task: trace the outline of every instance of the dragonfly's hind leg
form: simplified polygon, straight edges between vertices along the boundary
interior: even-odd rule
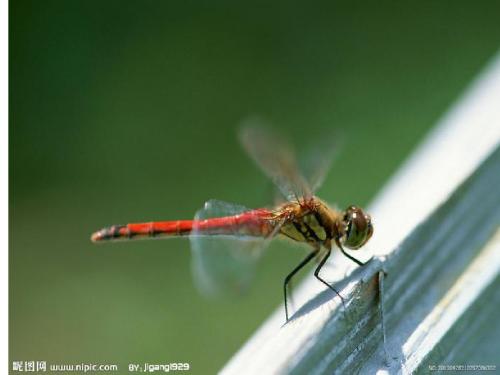
[[[284,283],[283,289],[284,291],[284,300],[285,308],[286,320],[288,323],[289,317],[288,313],[287,294],[287,288],[293,276],[317,255],[319,249],[315,249],[315,250],[308,254],[285,278]]]

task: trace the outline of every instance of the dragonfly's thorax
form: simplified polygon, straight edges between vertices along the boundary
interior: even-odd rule
[[[322,244],[329,243],[336,235],[336,223],[340,214],[317,198],[313,198],[305,202],[291,202],[286,204],[281,208],[289,214],[289,219],[282,226],[280,233],[296,241],[317,244]]]

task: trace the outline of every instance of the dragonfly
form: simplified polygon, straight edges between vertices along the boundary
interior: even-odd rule
[[[273,207],[252,209],[239,205],[216,200],[208,200],[192,220],[174,220],[114,225],[101,229],[92,234],[91,241],[96,242],[158,238],[188,237],[191,243],[193,276],[196,284],[203,294],[211,295],[240,293],[247,289],[253,277],[255,263],[273,238],[286,238],[294,242],[307,245],[309,250],[306,257],[284,278],[283,287],[285,318],[289,321],[288,292],[292,278],[315,258],[317,263],[314,273],[315,278],[335,293],[345,307],[343,296],[321,276],[320,272],[335,246],[349,259],[361,267],[365,264],[344,250],[357,250],[364,246],[373,234],[372,218],[358,206],[350,205],[344,210],[335,209],[313,194],[324,180],[334,154],[334,147],[322,149],[315,162],[310,164],[306,174],[302,172],[296,160],[294,151],[289,142],[268,128],[253,124],[242,127],[239,138],[245,150],[258,166],[276,185],[284,199]]]

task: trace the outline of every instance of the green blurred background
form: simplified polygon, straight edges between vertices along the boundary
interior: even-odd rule
[[[233,300],[211,301],[199,296],[191,279],[188,240],[148,241],[95,246],[89,242],[90,233],[104,225],[160,219],[190,218],[206,199],[217,198],[254,207],[271,202],[273,189],[242,151],[234,136],[239,122],[250,114],[265,116],[299,145],[339,131],[345,137],[343,151],[318,195],[343,206],[353,202],[365,205],[500,46],[500,2],[424,2],[409,4],[306,2],[261,3],[136,1],[11,1],[10,5],[10,231],[10,360],[43,360],[61,363],[103,362],[120,364],[124,372],[128,363],[190,362],[193,374],[212,373],[221,367],[282,300],[282,279],[301,258],[303,251],[288,244],[273,244],[264,258],[249,296]]]

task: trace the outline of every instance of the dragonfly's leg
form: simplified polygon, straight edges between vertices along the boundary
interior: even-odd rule
[[[335,292],[340,299],[345,311],[345,303],[344,299],[336,289],[334,288],[327,282],[319,276],[319,273],[321,269],[329,257],[331,253],[331,249],[328,248],[326,253],[324,257],[321,260],[316,269],[314,273],[314,275],[316,278],[330,289]]]
[[[369,262],[362,262],[345,252],[345,251],[340,243],[341,242],[337,239],[336,238],[336,243],[339,248],[343,254],[344,255],[351,260],[360,266],[364,266],[364,265]]]
[[[301,269],[312,259],[316,256],[319,250],[317,249],[316,249],[310,253],[287,275],[284,281],[284,301],[285,307],[286,321],[290,320],[289,319],[288,313],[287,296],[287,287],[291,280],[294,275]]]
[[[295,307],[293,289],[293,281],[294,280],[290,279],[287,285],[288,294],[287,299],[287,306],[288,304],[291,308],[291,310],[295,311]]]

